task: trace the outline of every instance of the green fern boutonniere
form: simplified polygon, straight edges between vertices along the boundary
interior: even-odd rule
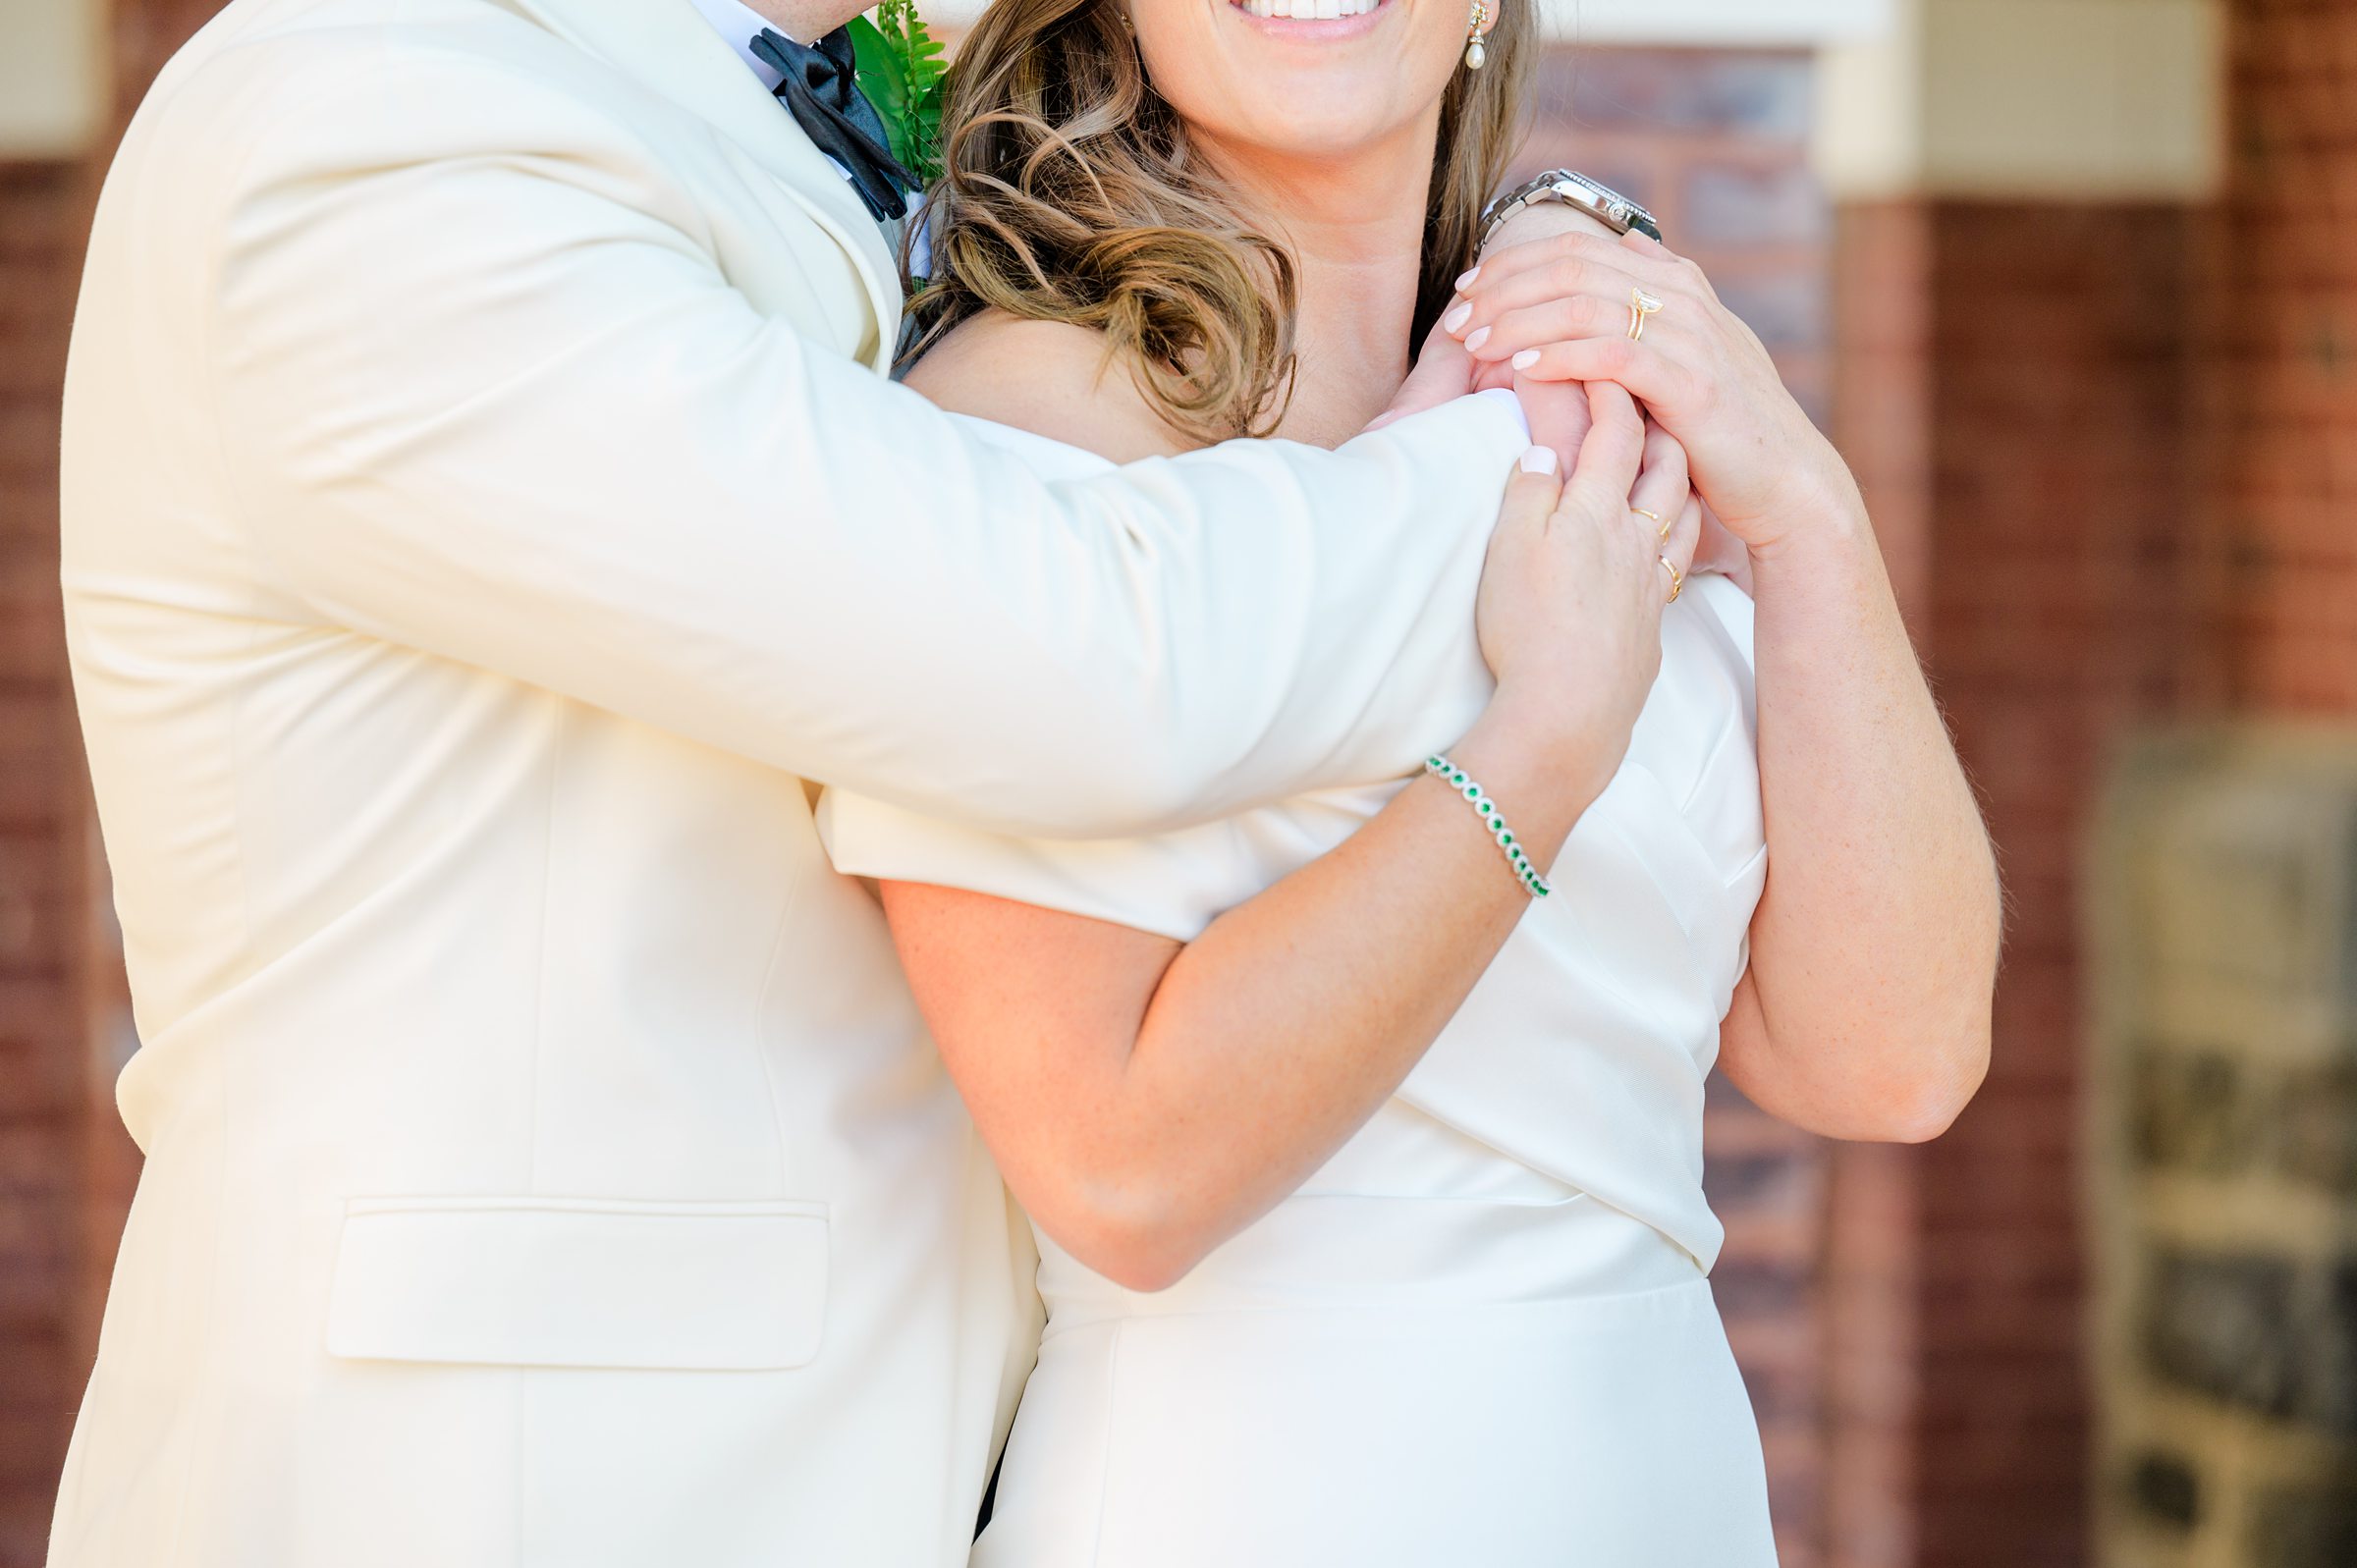
[[[893,157],[928,187],[943,172],[940,133],[942,85],[947,70],[944,45],[931,36],[912,0],[880,0],[872,21],[862,15],[849,23],[858,83],[883,119]]]

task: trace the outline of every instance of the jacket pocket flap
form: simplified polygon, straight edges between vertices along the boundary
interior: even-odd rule
[[[777,1370],[803,1366],[815,1357],[821,1340],[828,1267],[828,1210],[815,1203],[667,1203],[531,1198],[358,1199],[348,1201],[328,1308],[326,1350],[345,1359],[527,1366],[690,1370]]]

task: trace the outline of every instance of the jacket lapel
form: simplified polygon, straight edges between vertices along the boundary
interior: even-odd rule
[[[870,217],[854,190],[686,0],[496,0],[599,57],[707,121],[772,174],[851,257],[869,293],[887,351],[896,332],[902,300],[892,241]]]

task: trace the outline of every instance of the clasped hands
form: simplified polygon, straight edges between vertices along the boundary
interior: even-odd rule
[[[1591,425],[1585,383],[1613,382],[1640,404],[1646,422],[1645,474],[1630,505],[1678,520],[1657,498],[1683,490],[1691,526],[1672,526],[1667,545],[1696,539],[1691,563],[1671,559],[1682,570],[1726,572],[1748,586],[1751,555],[1776,550],[1813,518],[1855,511],[1855,492],[1844,464],[1788,392],[1759,338],[1723,303],[1700,267],[1642,235],[1615,236],[1588,216],[1562,206],[1539,206],[1515,217],[1457,284],[1457,294],[1425,343],[1396,409],[1405,412],[1484,388],[1512,386],[1521,400],[1536,443],[1554,450],[1568,473]],[[1646,315],[1641,338],[1631,337],[1632,300],[1639,291],[1662,307]]]

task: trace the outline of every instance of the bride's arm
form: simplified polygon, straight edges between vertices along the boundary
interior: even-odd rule
[[[1752,964],[1724,1028],[1721,1062],[1730,1078],[1765,1108],[1832,1137],[1916,1141],[1946,1129],[1986,1073],[2001,930],[1999,880],[1979,809],[1911,647],[1858,490],[1844,463],[1785,390],[1761,343],[1721,303],[1698,268],[1650,242],[1567,234],[1485,257],[1456,327],[1479,358],[1541,379],[1619,381],[1686,447],[1699,491],[1750,552],[1756,583],[1760,763],[1771,870],[1752,928]],[[1641,286],[1666,303],[1638,344],[1625,335],[1630,290]]]
[[[1088,1265],[1132,1288],[1161,1288],[1304,1180],[1389,1097],[1464,999],[1525,909],[1529,898],[1466,801],[1438,780],[1420,778],[1341,846],[1222,915],[1190,943],[978,892],[901,880],[884,883],[884,905],[921,1009],[1011,1187],[1047,1232]],[[1536,862],[1546,864],[1615,771],[1656,667],[1663,585],[1652,529],[1625,510],[1644,443],[1632,405],[1609,388],[1561,510],[1541,525],[1558,487],[1545,475],[1518,478],[1497,551],[1482,633],[1501,684],[1490,709],[1452,755],[1498,799]],[[1121,409],[1121,388],[1096,388],[1093,357],[1043,405],[1041,346],[1026,351],[1019,407],[928,375],[928,395],[1112,449],[1152,432]],[[1647,479],[1684,491],[1683,469]]]
[[[1161,1289],[1304,1181],[1389,1098],[1453,1013],[1520,917],[1529,898],[1463,799],[1435,779],[1422,778],[1343,844],[1218,919],[1192,943],[973,892],[913,883],[884,883],[884,906],[915,996],[952,1074],[1014,1193],[1048,1233],[1089,1267],[1133,1289]],[[1545,722],[1494,710],[1452,755],[1504,803],[1516,833],[1544,864],[1610,775],[1612,759],[1551,735]]]

